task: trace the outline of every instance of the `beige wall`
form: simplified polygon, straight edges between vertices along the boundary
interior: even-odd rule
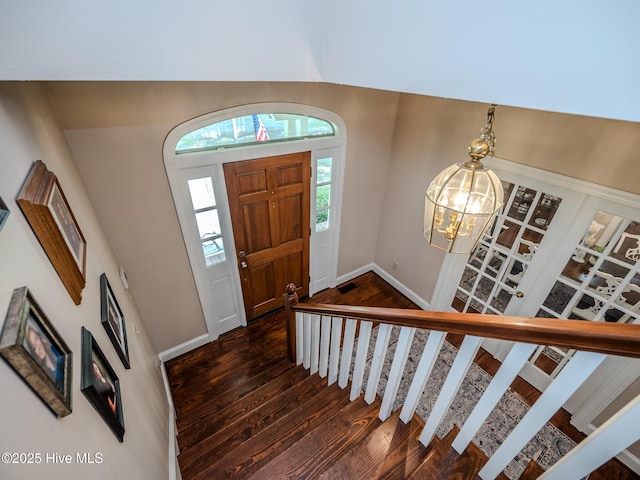
[[[221,109],[256,102],[288,102],[312,105],[336,112],[345,121],[348,134],[338,274],[344,274],[371,262],[375,253],[389,158],[399,94],[366,89],[323,84],[294,83],[54,83],[47,86],[62,126],[118,260],[127,270],[133,295],[159,352],[207,333],[167,180],[162,155],[163,140],[172,128],[192,118]]]
[[[213,111],[254,102],[289,102],[309,104],[337,112],[347,124],[347,154],[338,271],[341,275],[374,261],[427,301],[430,301],[444,254],[426,245],[421,233],[425,188],[436,173],[455,160],[466,160],[466,145],[477,136],[486,119],[487,105],[477,103],[325,84],[260,82],[245,83],[73,82],[47,84],[47,88],[86,184],[119,262],[127,268],[134,297],[148,325],[156,348],[161,351],[200,336],[206,331],[162,161],[162,142],[169,131],[181,122]],[[640,124],[498,106],[494,127],[498,139],[496,153],[500,158],[640,194],[639,169],[635,155],[640,149]],[[398,271],[392,271],[392,262],[398,262]]]
[[[0,478],[21,479],[45,478],[52,479],[88,478],[97,479],[130,478],[155,480],[167,477],[168,409],[160,372],[155,365],[155,352],[135,305],[129,300],[118,279],[116,261],[63,134],[56,122],[47,99],[37,85],[18,84],[14,85],[0,84],[0,138],[4,147],[0,165],[0,195],[10,208],[11,214],[0,234],[0,322],[3,325],[12,290],[26,285],[73,352],[73,413],[58,420],[4,361],[0,361],[0,381],[2,388],[0,399],[0,452],[41,453],[43,462],[38,465],[0,465]],[[87,274],[82,304],[75,306],[14,200],[33,162],[41,158],[57,176],[87,241]],[[91,331],[120,379],[126,431],[122,445],[80,391],[81,326]],[[100,323],[100,302],[99,277],[104,271],[107,275],[127,321],[131,370],[125,370]],[[104,463],[97,465],[76,465],[76,453],[102,454]],[[74,460],[71,465],[52,465],[45,462],[46,453],[70,454]]]
[[[401,95],[399,103],[385,197],[375,258],[375,262],[427,301],[431,299],[443,257],[442,253],[428,246],[422,235],[424,196],[428,184],[442,169],[454,162],[467,160],[466,149],[470,141],[477,137],[485,123],[488,105],[462,101],[412,95]],[[497,106],[493,129],[497,137],[496,156],[517,163],[630,192],[640,195],[640,165],[637,160],[637,153],[640,149],[640,124]],[[393,262],[399,263],[397,272],[392,271]]]

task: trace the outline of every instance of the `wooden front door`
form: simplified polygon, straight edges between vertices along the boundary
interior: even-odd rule
[[[299,296],[307,296],[309,291],[310,184],[310,152],[292,154],[224,164],[224,171],[236,248],[237,261],[241,282],[247,320],[252,320],[283,305],[283,294],[288,283],[295,283]]]

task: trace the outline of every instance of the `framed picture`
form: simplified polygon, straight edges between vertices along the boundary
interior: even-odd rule
[[[13,291],[3,329],[0,335],[0,354],[17,373],[33,390],[52,411],[56,415],[60,418],[70,414],[72,410],[72,352],[45,315],[25,286]]]
[[[0,196],[0,230],[2,230],[2,228],[6,222],[8,218],[10,212],[7,206],[4,202]]]
[[[42,161],[38,160],[33,165],[17,198],[17,202],[70,295],[76,305],[81,303],[82,293],[85,283],[86,242],[55,175],[47,169]]]
[[[82,326],[81,391],[90,402],[111,429],[121,443],[125,432],[120,386],[120,381],[90,332]]]
[[[126,330],[125,319],[120,308],[105,274],[103,273],[100,278],[101,298],[101,321],[117,353],[126,369],[130,368]]]

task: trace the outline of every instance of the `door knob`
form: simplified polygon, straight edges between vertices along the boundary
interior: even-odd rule
[[[526,295],[521,291],[514,291],[512,290],[509,294],[517,297],[518,298],[522,298]]]
[[[246,257],[246,253],[244,251],[240,251],[238,254],[238,255],[240,258],[244,258]]]
[[[248,268],[248,265],[246,261],[242,261],[240,264],[241,268],[244,269]]]

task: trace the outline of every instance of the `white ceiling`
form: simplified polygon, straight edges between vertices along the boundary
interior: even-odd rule
[[[630,121],[640,122],[640,3],[636,0],[593,0],[485,1],[397,0],[392,2],[377,0],[246,0],[242,1],[216,0],[116,0],[12,1],[0,1],[0,80],[112,80],[263,81],[319,81]]]

